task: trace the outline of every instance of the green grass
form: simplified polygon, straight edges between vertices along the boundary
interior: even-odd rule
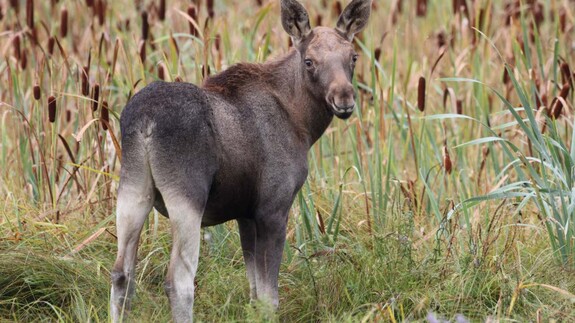
[[[470,16],[452,12],[451,2],[431,1],[425,17],[415,17],[415,3],[406,3],[393,25],[394,5],[377,0],[370,24],[355,43],[361,57],[355,72],[359,109],[349,121],[335,121],[309,153],[310,174],[292,209],[280,279],[280,309],[276,315],[263,304],[251,304],[236,225],[232,223],[205,229],[197,278],[196,319],[200,321],[419,321],[430,315],[454,321],[460,314],[472,321],[570,321],[575,320],[575,233],[573,91],[560,101],[566,105],[558,119],[547,117],[564,83],[574,82],[563,72],[566,66],[575,71],[573,8],[561,2],[541,1],[545,20],[532,32],[533,10],[525,4],[508,26],[502,2],[485,0],[469,4]],[[165,68],[165,79],[201,83],[206,63],[212,73],[240,61],[260,62],[286,52],[288,38],[280,26],[278,1],[264,2],[263,6],[237,1],[216,1],[214,18],[207,21],[206,2],[201,2],[197,25],[206,30],[198,38],[189,35],[188,1],[168,0],[167,20],[161,21],[151,5],[160,1],[142,1],[139,9],[130,1],[109,1],[102,26],[85,1],[62,0],[58,2],[34,1],[36,44],[26,24],[25,0],[17,11],[6,2],[2,3],[0,79],[0,206],[0,321],[108,321],[109,272],[115,256],[114,206],[121,158],[114,141],[119,138],[118,116],[131,95],[158,77],[158,68]],[[139,254],[137,297],[130,317],[135,321],[168,321],[170,313],[163,287],[170,245],[168,221],[152,213],[144,231]],[[330,3],[325,9],[320,1],[304,1],[313,23],[320,12],[324,26],[334,24],[337,17]],[[81,67],[88,65],[90,89],[98,82],[101,90],[97,111],[92,111],[93,97],[81,95]],[[141,13],[145,9],[149,12],[151,38],[146,41],[146,59],[140,60]],[[426,110],[417,110],[417,86],[420,75],[427,79]],[[49,123],[47,101],[50,94],[57,98],[56,122]],[[60,13],[63,7],[69,11],[68,34],[60,38]],[[103,100],[110,106],[109,131],[103,130],[100,122]],[[52,56],[48,52],[48,37],[58,37]],[[33,87],[38,84],[43,94],[38,102],[33,96]],[[443,34],[448,47],[438,48],[438,34]],[[445,168],[446,151],[452,164],[452,173]],[[21,53],[14,52],[15,38],[19,38]],[[510,82],[502,83],[505,68]]]

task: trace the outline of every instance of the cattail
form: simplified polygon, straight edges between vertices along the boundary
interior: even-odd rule
[[[99,83],[96,83],[93,88],[92,95],[92,111],[97,111],[98,104],[99,100],[100,91],[100,87]]]
[[[106,0],[95,0],[95,4],[94,8],[100,25],[104,25],[105,19],[106,4],[104,1]]]
[[[340,1],[336,1],[335,3],[334,1],[334,11],[336,15],[337,16],[339,17],[341,15],[342,11],[342,6]]]
[[[321,26],[322,24],[323,16],[320,14],[319,13],[316,17],[316,26]]]
[[[559,9],[559,24],[561,32],[565,33],[567,26],[567,11],[564,6]]]
[[[447,42],[446,41],[446,35],[444,31],[440,31],[437,35],[437,45],[440,49],[441,48],[445,46]]]
[[[219,34],[217,34],[215,38],[214,43],[216,51],[218,51],[219,53],[221,46],[221,35]]]
[[[183,82],[183,80],[179,75],[175,77],[174,81],[177,82]]]
[[[14,10],[17,14],[19,11],[19,0],[10,0],[10,5]]]
[[[187,12],[190,17],[197,23],[197,7],[192,4],[191,3],[188,7]],[[198,31],[192,22],[189,22],[190,34],[196,37],[197,37],[199,33]]]
[[[66,111],[66,121],[68,124],[71,120],[71,112],[68,108]]]
[[[374,57],[375,61],[379,61],[379,59],[381,55],[381,48],[379,47],[377,47],[374,52]]]
[[[48,108],[49,120],[52,124],[53,123],[55,122],[56,112],[56,101],[55,97],[51,95],[51,96],[48,97]]]
[[[531,8],[535,23],[539,27],[544,20],[544,8],[542,4],[539,2],[537,1],[532,4],[532,8]]]
[[[447,174],[451,174],[452,170],[452,163],[447,146],[447,144],[446,140],[444,140],[443,151],[443,164],[445,171]]]
[[[562,112],[563,106],[562,100],[558,99],[560,98],[555,98],[552,104],[553,106],[551,110],[551,117],[555,119],[559,118]],[[564,84],[560,92],[559,97],[563,99],[564,100],[566,100],[570,90],[570,86],[567,82],[566,84]]]
[[[146,43],[143,39],[140,43],[139,48],[139,53],[142,64],[145,65],[146,57]]]
[[[462,109],[462,100],[456,100],[456,112],[457,114],[461,115],[463,114]]]
[[[81,89],[82,95],[87,96],[89,95],[89,66],[85,66],[82,68],[81,75]]]
[[[208,15],[210,19],[213,19],[214,17],[214,7],[213,9],[214,4],[214,0],[208,0],[206,1],[207,7]]]
[[[34,5],[33,0],[27,0],[26,3],[26,21],[28,26],[32,31],[34,28]]]
[[[508,85],[510,82],[510,78],[509,73],[507,68],[504,68],[503,72],[503,76],[502,80],[505,85]]]
[[[102,103],[100,116],[100,120],[102,125],[103,130],[106,131],[108,130],[109,120],[109,114],[108,105],[107,101],[104,100]]]
[[[565,62],[561,64],[561,68],[562,78],[564,84],[567,83],[572,87],[573,87],[573,81],[572,74],[570,70],[570,68],[567,62]]]
[[[0,22],[3,18],[3,8],[1,2],[0,5]]]
[[[158,16],[161,21],[163,21],[165,20],[166,8],[166,0],[160,0],[160,2],[158,12]]]
[[[54,50],[55,40],[53,36],[49,37],[47,46],[48,50],[48,53],[51,55],[53,55]]]
[[[41,96],[41,89],[39,85],[37,83],[33,88],[33,94],[34,98],[36,101],[40,100]]]
[[[20,35],[16,35],[18,36],[14,37],[13,41],[14,55],[17,60],[20,60],[22,55],[21,54]]]
[[[421,17],[422,17],[426,16],[427,10],[427,0],[417,0],[416,9],[416,16]]]
[[[396,7],[395,5],[396,11],[399,14],[403,13],[402,12],[402,0],[397,0],[396,3]]]
[[[165,72],[163,64],[159,64],[158,67],[158,78],[161,80],[165,80]]]
[[[260,7],[263,5],[263,0],[256,0],[257,5]]]
[[[22,70],[25,70],[27,66],[27,54],[26,50],[23,50],[21,54],[20,63],[20,67],[21,65]]]
[[[86,0],[86,6],[89,7],[93,7],[94,5],[94,0]]]
[[[147,40],[149,35],[149,28],[148,15],[147,11],[143,11],[141,15],[142,21],[142,38],[143,40]]]
[[[418,108],[422,113],[425,109],[425,105],[426,85],[426,81],[424,77],[420,77],[419,79],[418,86]]]
[[[66,8],[64,8],[61,10],[60,21],[60,36],[61,38],[65,38],[67,36],[68,28],[68,12]]]

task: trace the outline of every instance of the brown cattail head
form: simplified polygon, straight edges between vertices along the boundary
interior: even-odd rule
[[[99,23],[101,26],[104,25],[105,19],[106,5],[105,0],[95,0],[95,4],[94,7],[96,14],[98,18]]]
[[[190,17],[197,23],[198,14],[196,6],[194,4],[190,4],[188,7],[187,12]],[[195,26],[190,22],[189,21],[190,34],[196,37],[200,34],[199,33]]]
[[[256,0],[257,5],[260,7],[263,5],[263,0]]]
[[[320,26],[322,25],[323,17],[321,14],[318,14],[316,17],[316,26]]]
[[[462,109],[462,100],[456,100],[456,112],[457,114],[461,115],[463,114]]]
[[[573,87],[573,76],[571,72],[570,68],[567,62],[565,62],[561,64],[561,66],[562,80],[564,84],[567,83],[572,87]]]
[[[452,160],[451,160],[447,146],[447,143],[445,139],[443,147],[443,164],[445,171],[447,174],[451,174],[452,170]]]
[[[139,52],[140,58],[142,62],[143,65],[145,65],[146,57],[146,41],[144,40],[142,40],[139,45]]]
[[[40,100],[41,96],[41,89],[39,85],[37,83],[33,88],[33,94],[34,98],[36,101]]]
[[[66,111],[66,121],[68,124],[71,120],[71,112],[68,108]]]
[[[17,14],[19,11],[19,0],[10,0],[10,5],[14,10]]]
[[[570,89],[570,85],[567,83],[565,84],[564,84],[560,92],[558,97],[554,99],[552,103],[551,114],[551,118],[556,119],[560,117],[563,109],[563,104],[562,100],[566,100],[569,94]]]
[[[148,15],[147,11],[144,10],[141,14],[142,22],[142,38],[143,40],[147,40],[149,35],[149,28]]]
[[[16,35],[18,36],[14,37],[13,41],[14,55],[17,60],[20,60],[21,56],[21,46],[20,35]]]
[[[25,70],[27,66],[27,52],[28,51],[24,50],[21,52],[20,65],[23,71],[24,70]]]
[[[65,38],[67,36],[68,28],[68,12],[66,8],[62,8],[60,18],[60,36],[61,38]]]
[[[559,24],[561,32],[565,32],[567,28],[567,10],[562,6],[559,10]]]
[[[174,81],[177,82],[183,82],[183,80],[179,75],[175,77]]]
[[[165,80],[165,72],[164,65],[160,63],[158,66],[158,78],[161,80]]]
[[[106,131],[108,130],[109,120],[109,114],[108,105],[107,101],[104,100],[102,103],[100,116],[100,120],[102,125],[103,130]]]
[[[94,0],[86,0],[86,6],[89,7],[93,7],[94,5]]]
[[[82,68],[81,75],[81,89],[82,95],[87,96],[89,95],[89,66],[85,66]]]
[[[419,79],[418,86],[418,108],[422,113],[425,109],[425,105],[426,87],[426,81],[424,77],[420,77]]]
[[[48,97],[48,108],[49,120],[52,124],[53,123],[55,122],[56,112],[56,101],[55,97],[51,95],[51,96]]]
[[[416,16],[421,17],[425,17],[427,13],[427,0],[417,0],[416,9]]]
[[[508,71],[508,69],[506,68],[504,68],[502,80],[505,85],[509,85],[510,81],[510,77]]]
[[[445,31],[441,31],[437,33],[437,46],[440,48],[444,47],[447,43],[446,40],[446,36]]]
[[[26,19],[27,25],[32,31],[34,28],[34,5],[33,0],[27,0],[26,3]]]
[[[374,52],[374,57],[375,61],[379,61],[379,59],[381,55],[381,48],[379,47],[377,47]]]
[[[208,0],[206,1],[207,7],[208,15],[210,19],[213,19],[214,17],[214,0]]]
[[[55,40],[53,36],[49,37],[47,46],[48,50],[48,53],[51,55],[53,55],[54,50]]]
[[[166,0],[160,0],[160,2],[158,10],[158,16],[161,21],[163,21],[165,20],[166,8]]]
[[[97,111],[97,109],[99,101],[100,91],[100,87],[99,83],[96,83],[93,88],[92,95],[92,111]]]

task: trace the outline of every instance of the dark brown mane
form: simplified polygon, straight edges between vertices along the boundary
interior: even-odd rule
[[[232,66],[221,72],[206,79],[203,85],[203,88],[209,91],[216,92],[229,96],[234,96],[241,88],[249,83],[257,83],[263,76],[266,72],[266,68],[260,64],[241,63]]]
[[[268,61],[262,64],[248,63],[242,63],[236,64],[221,72],[208,78],[204,81],[203,88],[208,91],[220,93],[226,96],[235,96],[240,89],[249,84],[269,84],[274,81],[275,77],[282,74],[278,69],[283,67],[285,62],[289,60],[294,55],[298,53],[292,47],[287,54]]]

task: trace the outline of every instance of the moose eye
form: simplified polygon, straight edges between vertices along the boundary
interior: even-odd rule
[[[354,54],[352,58],[352,62],[355,63],[356,63],[356,62],[358,59],[359,55],[355,54]]]
[[[313,65],[313,61],[310,59],[305,59],[304,62],[307,68],[311,68]]]

